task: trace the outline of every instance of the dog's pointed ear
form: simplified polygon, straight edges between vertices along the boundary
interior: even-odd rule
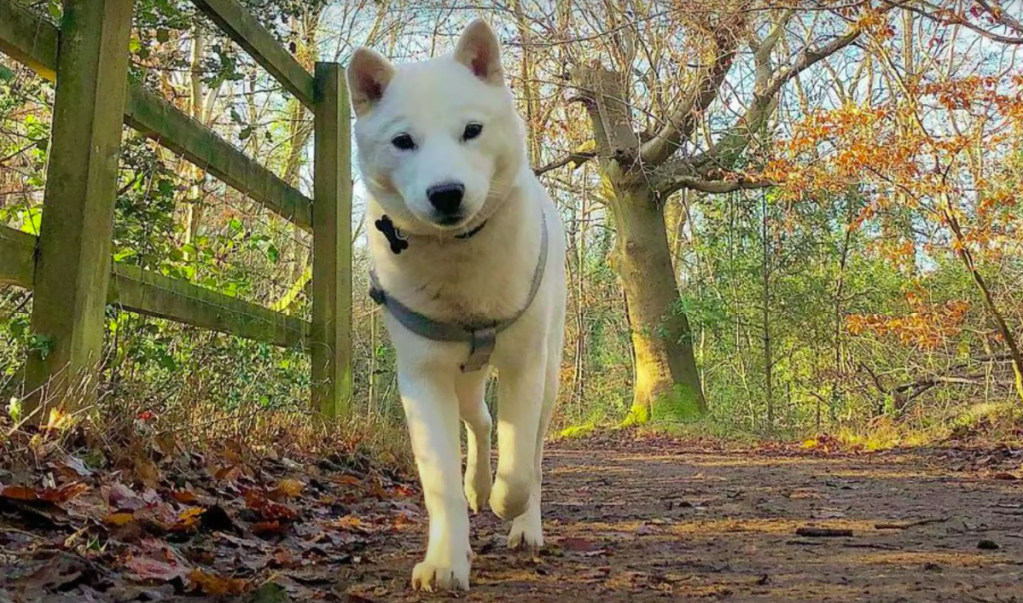
[[[501,53],[500,44],[495,34],[489,25],[481,19],[476,19],[466,28],[458,42],[454,54],[454,58],[469,68],[477,77],[485,82],[496,85],[504,85],[504,73],[501,63]]]
[[[352,55],[347,72],[348,85],[352,104],[357,116],[361,116],[368,112],[382,99],[383,95],[395,72],[393,65],[384,57],[375,51],[361,46]]]

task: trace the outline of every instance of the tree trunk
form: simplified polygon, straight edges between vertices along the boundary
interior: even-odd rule
[[[1006,347],[1009,352],[1014,373],[1014,385],[1018,397],[1023,403],[1023,354],[1015,338],[1013,330],[1008,324],[999,308],[968,247],[963,232],[950,202],[946,197],[944,212],[946,223],[950,226],[956,241],[956,252],[971,275],[980,293],[985,306],[995,323]]]
[[[626,423],[691,420],[705,413],[707,408],[701,386],[693,349],[692,335],[687,315],[678,307],[679,295],[662,210],[654,201],[648,189],[641,185],[636,187],[616,187],[611,204],[617,228],[617,256],[618,270],[627,298],[627,308],[635,357],[635,376],[633,405]]]
[[[771,250],[769,236],[767,193],[761,192],[762,226],[762,335],[764,362],[766,415],[766,425],[768,432],[773,431],[775,424],[775,415],[773,385],[773,360],[770,331],[770,306],[771,302],[770,279],[770,256]]]

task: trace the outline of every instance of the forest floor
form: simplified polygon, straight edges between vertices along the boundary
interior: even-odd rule
[[[48,488],[5,486],[0,502],[0,603],[39,601],[230,601],[280,603],[288,601],[403,602],[462,600],[467,601],[590,602],[683,600],[708,601],[1023,602],[1023,451],[1005,446],[954,447],[858,453],[829,450],[829,446],[769,445],[741,448],[614,432],[550,445],[546,462],[544,520],[548,545],[538,556],[504,549],[505,524],[487,511],[473,517],[472,591],[460,594],[411,592],[407,581],[425,546],[425,516],[416,490],[383,473],[333,460],[312,465],[280,458],[213,467],[197,457],[185,468],[160,467],[151,484],[91,473],[70,457],[48,465],[52,481]],[[24,482],[27,476],[0,472],[0,483]]]

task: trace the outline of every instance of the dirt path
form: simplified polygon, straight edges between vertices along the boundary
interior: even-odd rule
[[[1023,602],[1023,453],[1009,448],[832,455],[788,445],[733,450],[614,433],[552,446],[547,458],[544,510],[548,547],[537,557],[504,548],[507,526],[487,511],[473,518],[474,564],[470,594],[416,594],[407,587],[411,570],[425,548],[425,518],[416,491],[368,466],[345,464],[352,459],[236,458],[228,467],[210,463],[224,455],[175,456],[141,473],[152,478],[149,486],[126,471],[89,472],[78,459],[54,459],[39,467],[0,472],[0,603],[124,603],[138,601],[264,603],[332,602],[361,603],[449,601],[565,603],[668,600],[794,602]],[[832,537],[798,534],[801,528],[849,530],[852,535]]]
[[[677,446],[648,445],[628,450],[609,450],[590,445],[586,450],[555,446],[548,454],[545,525],[550,547],[537,558],[503,549],[505,525],[487,512],[473,519],[474,562],[471,592],[459,598],[469,601],[531,601],[540,602],[685,600],[771,601],[967,602],[1023,601],[1023,483],[993,470],[973,471],[949,453],[900,453],[822,458],[806,455],[692,452]],[[356,601],[433,601],[453,596],[410,593],[405,584],[422,547],[423,525],[412,524],[389,540],[382,551],[342,575]],[[852,530],[852,537],[812,537],[796,535],[804,526]],[[1005,465],[1019,467],[1020,458],[1006,453]],[[897,524],[891,529],[877,529],[881,522]],[[948,472],[957,462],[964,471]]]

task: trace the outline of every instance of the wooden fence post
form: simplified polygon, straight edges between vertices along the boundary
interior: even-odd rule
[[[331,419],[347,414],[350,402],[352,385],[351,350],[352,277],[351,270],[351,198],[352,186],[350,160],[350,111],[343,69],[336,63],[318,62],[315,67],[315,123],[313,235],[312,324],[311,352],[313,409],[323,418]]]
[[[111,244],[117,172],[127,85],[129,36],[132,22],[133,0],[65,0],[57,64],[57,84],[40,235],[35,269],[32,331],[36,338],[27,362],[26,385],[30,395],[25,405],[27,412],[35,412],[34,419],[45,423],[50,405],[76,406],[94,399],[104,339],[104,312],[111,269]]]

